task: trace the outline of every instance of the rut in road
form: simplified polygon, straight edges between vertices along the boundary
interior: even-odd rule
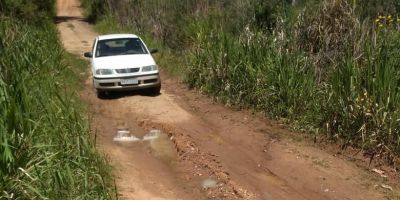
[[[136,92],[111,94],[108,99],[97,99],[92,88],[90,76],[86,79],[84,92],[80,93],[90,106],[93,133],[97,135],[98,149],[107,154],[114,167],[119,196],[124,199],[297,199],[385,199],[384,194],[374,189],[373,185],[363,178],[363,172],[352,164],[304,143],[279,138],[280,135],[292,134],[276,123],[243,111],[236,111],[214,103],[208,98],[188,89],[182,83],[162,72],[163,88],[159,96],[148,95],[144,92]],[[61,39],[67,51],[81,55],[86,51],[90,51],[91,43],[96,35],[91,26],[85,22],[78,0],[57,0],[58,17],[57,21]],[[153,129],[158,129],[164,134],[160,140],[132,143],[119,143],[112,140],[120,129],[127,129],[140,138]]]

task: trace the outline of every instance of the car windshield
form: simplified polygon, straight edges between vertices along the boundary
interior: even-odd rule
[[[118,38],[120,39],[115,39],[99,40],[96,48],[96,52],[95,56],[98,57],[110,56],[121,55],[142,54],[148,54],[147,50],[142,42],[139,38]]]

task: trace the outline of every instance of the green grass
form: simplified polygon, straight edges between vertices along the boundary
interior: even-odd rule
[[[104,158],[97,153],[94,139],[89,132],[88,121],[84,120],[85,113],[81,111],[85,106],[79,99],[78,94],[80,86],[79,76],[86,64],[74,57],[65,53],[60,45],[54,25],[45,22],[39,27],[26,24],[11,18],[1,17],[0,24],[0,112],[2,116],[0,122],[0,199],[114,199],[114,193],[111,181],[110,170]]]
[[[320,6],[327,11],[308,19],[310,22],[300,18],[299,24],[322,24],[326,27],[333,26],[331,31],[318,36],[320,48],[318,52],[310,52],[302,46],[307,42],[292,33],[299,33],[304,30],[286,24],[278,25],[273,34],[265,34],[256,30],[246,29],[239,35],[233,35],[226,32],[214,17],[203,23],[198,24],[195,46],[192,52],[185,80],[191,85],[198,88],[229,105],[237,105],[247,108],[252,108],[267,113],[273,117],[287,119],[298,127],[314,132],[327,134],[328,139],[340,141],[344,148],[348,145],[357,146],[372,155],[380,154],[391,162],[395,161],[400,152],[400,100],[400,56],[396,53],[400,48],[399,38],[400,32],[390,26],[379,29],[370,27],[366,24],[362,25],[352,13],[351,9],[344,6],[325,4]],[[338,28],[330,23],[333,14],[325,15],[331,11],[339,15],[335,19],[352,28]],[[310,33],[321,28],[306,26]],[[328,41],[335,46],[323,47]],[[337,35],[341,35],[338,41],[333,41]],[[309,34],[309,42],[315,42]],[[355,49],[348,52],[342,49]]]

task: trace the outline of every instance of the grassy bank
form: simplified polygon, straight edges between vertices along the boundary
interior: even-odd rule
[[[88,122],[85,118],[85,105],[78,99],[79,85],[79,73],[83,71],[87,63],[82,63],[79,59],[65,53],[57,38],[57,32],[53,24],[49,21],[43,20],[40,25],[23,22],[12,17],[0,16],[0,112],[2,116],[0,122],[0,199],[112,199],[114,195],[110,181],[109,168],[104,158],[96,152],[94,139],[90,134]]]
[[[86,6],[96,9],[95,16],[100,27],[109,27],[102,32],[122,31],[130,31],[143,35],[159,44],[168,52],[162,62],[170,69],[174,69],[193,87],[199,88],[225,104],[254,109],[274,118],[287,120],[296,127],[335,142],[340,142],[344,148],[350,145],[360,148],[370,156],[380,155],[393,164],[397,161],[400,153],[400,54],[400,30],[400,3],[394,0],[384,1],[348,1],[342,0],[328,1],[310,0],[288,1],[260,1],[256,0],[240,1],[211,1],[193,0],[184,2],[175,0],[151,0],[143,2],[121,2],[112,0],[98,1],[84,1]]]

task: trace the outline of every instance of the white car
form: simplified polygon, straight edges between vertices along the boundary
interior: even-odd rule
[[[157,94],[160,92],[161,84],[158,68],[151,54],[157,52],[157,49],[148,49],[142,40],[138,36],[131,34],[115,34],[111,35],[104,35],[96,37],[91,52],[87,52],[83,55],[90,59],[93,77],[93,85],[97,92],[97,96],[100,98],[104,96],[108,91],[111,91],[145,89]]]

